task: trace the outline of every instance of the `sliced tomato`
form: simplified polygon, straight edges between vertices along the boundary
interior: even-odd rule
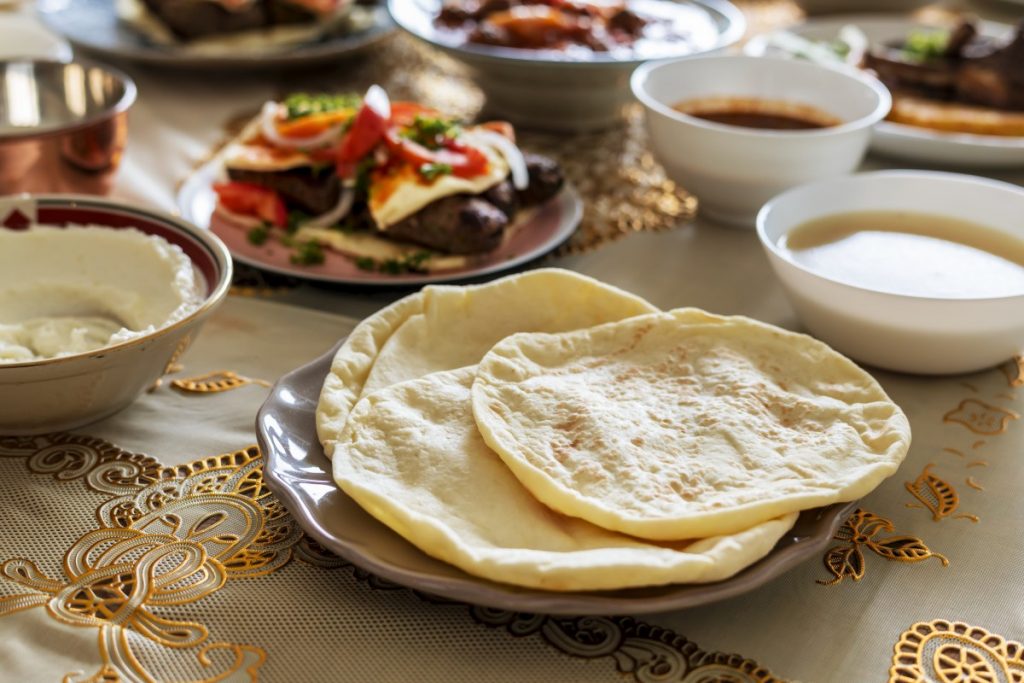
[[[276,123],[277,132],[286,137],[305,138],[315,136],[332,127],[347,122],[355,113],[351,108],[329,112],[308,115],[291,121],[280,121]]]
[[[213,188],[218,196],[221,203],[227,210],[243,215],[258,217],[276,227],[283,228],[287,227],[287,210],[285,204],[276,191],[254,184],[234,181],[223,183],[214,183]]]
[[[388,129],[391,112],[391,106],[386,94],[379,86],[371,86],[350,128],[341,141],[337,155],[337,170],[339,177],[350,178],[354,174],[356,163],[368,154],[380,143]]]
[[[487,171],[489,165],[487,157],[479,150],[449,139],[443,148],[436,150],[431,150],[410,139],[400,137],[395,129],[390,129],[385,137],[389,149],[392,153],[414,167],[418,168],[426,164],[445,164],[451,167],[453,175],[466,178],[476,177]]]
[[[435,118],[440,116],[440,112],[436,110],[417,103],[401,101],[391,103],[391,123],[400,128],[406,128],[413,125],[417,116],[428,118]]]

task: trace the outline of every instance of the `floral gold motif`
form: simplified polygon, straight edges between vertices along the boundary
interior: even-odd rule
[[[172,649],[193,649],[197,669],[212,673],[201,681],[219,681],[238,673],[253,681],[266,655],[259,647],[210,641],[210,632],[203,623],[173,618],[173,607],[201,601],[216,592],[229,580],[266,574],[286,565],[303,534],[262,483],[262,457],[255,446],[173,468],[164,467],[152,458],[129,453],[101,439],[61,434],[42,437],[0,438],[0,457],[24,457],[29,470],[62,481],[82,480],[89,489],[111,496],[96,511],[101,528],[83,534],[65,553],[62,576],[49,576],[31,559],[15,558],[0,564],[0,576],[29,591],[0,598],[0,617],[27,609],[42,608],[56,621],[76,626],[97,628],[102,667],[92,675],[76,680],[113,681],[155,680],[133,651],[143,641]]]
[[[889,683],[919,683],[923,681],[998,683],[1017,683],[1024,680],[1024,645],[1004,638],[979,627],[960,622],[935,620],[916,623],[903,633],[895,646],[889,676]]]
[[[1024,386],[1024,355],[1019,355],[1007,363],[1000,366],[1007,380],[1009,387],[1014,388]]]
[[[965,483],[970,487],[976,490],[980,491],[984,491],[984,487],[973,478],[973,477],[966,477]]]
[[[964,453],[958,449],[948,448],[942,448],[943,452],[949,453],[958,457],[963,458],[965,457]]]
[[[293,558],[323,568],[344,567],[372,590],[407,591],[346,562],[303,534],[262,482],[262,456],[255,446],[169,468],[150,457],[131,453],[98,438],[54,433],[44,437],[0,437],[0,457],[24,459],[28,471],[68,483],[77,482],[108,497],[95,514],[100,527],[81,535],[66,552],[62,575],[47,574],[32,560],[17,557],[0,564],[0,575],[23,592],[0,598],[0,617],[25,610],[41,609],[58,622],[96,629],[101,664],[93,673],[71,672],[64,679],[72,683],[113,683],[157,680],[137,651],[157,645],[180,666],[183,651],[191,652],[195,681],[256,680],[268,654],[256,646],[213,641],[211,630],[198,620],[175,617],[175,609],[202,603],[235,579],[260,576],[281,568]],[[493,628],[503,627],[512,636],[536,636],[565,655],[587,659],[606,658],[635,683],[668,680],[690,683],[774,683],[780,680],[755,662],[737,655],[708,652],[673,632],[627,618],[558,618],[489,610],[415,593],[422,601],[467,609],[478,623]]]
[[[935,463],[931,463],[925,467],[921,474],[912,482],[905,482],[905,488],[933,514],[933,521],[937,522],[949,516],[968,519],[974,522],[978,521],[977,516],[965,514],[954,515],[959,508],[960,500],[955,488],[948,482],[930,472]]]
[[[270,383],[264,380],[248,378],[231,371],[216,371],[209,373],[189,378],[179,378],[171,381],[171,386],[179,391],[187,393],[219,393],[239,388],[247,385],[254,384],[265,387],[269,387]]]
[[[824,565],[832,575],[832,579],[816,581],[823,585],[835,585],[847,577],[859,582],[864,577],[866,567],[863,549],[865,548],[888,560],[911,563],[921,562],[931,558],[938,558],[943,566],[948,566],[949,562],[943,555],[931,551],[920,539],[909,536],[894,536],[878,537],[881,532],[895,532],[895,526],[887,519],[858,508],[835,534],[834,539],[844,543],[828,550],[823,559]]]
[[[1007,429],[1011,421],[1019,419],[1020,415],[1013,411],[991,405],[976,399],[964,399],[957,408],[943,415],[943,422],[961,424],[974,433],[982,435],[996,435],[1004,433]]]
[[[177,345],[171,356],[168,360],[162,373],[161,377],[157,378],[147,390],[148,393],[152,393],[162,386],[164,376],[182,371],[185,367],[179,361],[181,357],[191,344],[191,335],[186,335]]]

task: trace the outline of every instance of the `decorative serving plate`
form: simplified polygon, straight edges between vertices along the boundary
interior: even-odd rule
[[[43,0],[38,7],[39,17],[51,30],[67,39],[73,46],[109,57],[156,65],[196,69],[242,69],[262,67],[282,68],[327,62],[361,53],[392,33],[395,27],[384,7],[356,7],[352,11],[363,13],[356,29],[346,32],[329,33],[314,40],[269,50],[250,49],[240,52],[205,54],[191,52],[179,46],[158,44],[118,17],[115,0]]]
[[[407,287],[433,283],[460,281],[489,275],[517,268],[540,258],[563,244],[575,231],[582,219],[583,201],[575,189],[567,184],[559,194],[539,207],[525,211],[522,221],[508,240],[494,251],[484,255],[467,267],[437,272],[391,274],[359,269],[352,259],[325,247],[325,262],[318,265],[295,265],[290,261],[292,250],[272,239],[258,246],[249,242],[246,229],[223,219],[213,211],[218,199],[212,187],[222,173],[223,164],[217,156],[191,175],[178,192],[178,208],[185,219],[202,228],[207,228],[223,240],[237,261],[265,270],[288,276],[327,283],[379,287]]]
[[[462,55],[500,61],[517,62],[523,64],[537,63],[590,65],[617,64],[630,69],[649,59],[689,56],[731,45],[742,37],[746,27],[745,19],[741,11],[726,0],[676,0],[678,11],[686,13],[693,24],[705,29],[708,35],[693,36],[693,43],[681,41],[672,49],[656,55],[624,55],[589,51],[586,55],[549,50],[526,49],[470,43],[450,31],[446,31],[435,26],[434,21],[442,7],[443,0],[388,0],[389,11],[400,28],[435,47]]]
[[[981,135],[938,131],[925,128],[883,121],[876,126],[872,142],[872,150],[879,154],[936,165],[999,168],[1024,166],[1024,137]],[[904,18],[887,15],[848,15],[810,20],[800,25],[785,30],[813,41],[829,41],[835,39],[843,25],[854,25],[862,30],[872,44],[901,40],[913,30],[935,28]],[[747,43],[743,51],[752,55],[779,55],[778,51],[769,45],[769,34],[761,34]],[[999,37],[1010,35],[1013,29],[1009,25],[992,22],[980,22],[980,29],[984,34]]]
[[[311,537],[343,558],[383,578],[425,593],[495,608],[524,612],[572,615],[640,614],[682,609],[726,599],[757,588],[811,557],[820,557],[843,521],[853,512],[856,502],[802,512],[795,525],[766,557],[726,581],[708,584],[673,585],[613,591],[555,592],[512,586],[476,577],[428,556],[367,513],[334,484],[330,466],[315,431],[315,412],[321,387],[338,347],[280,379],[257,415],[257,437],[265,459],[265,481]]]

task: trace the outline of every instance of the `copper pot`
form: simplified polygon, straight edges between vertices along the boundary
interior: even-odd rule
[[[12,60],[0,62],[0,195],[27,192],[76,193],[104,194],[109,191],[113,177],[122,159],[127,140],[127,111],[136,99],[136,88],[129,76],[108,67],[81,62],[63,63],[50,61]]]

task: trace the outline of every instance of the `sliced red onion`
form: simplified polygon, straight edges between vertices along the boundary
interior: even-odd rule
[[[515,143],[503,135],[494,131],[478,128],[463,133],[462,139],[471,144],[475,142],[480,145],[486,146],[494,149],[503,156],[509,166],[513,185],[518,190],[525,190],[529,184],[529,177],[527,165],[524,156]]]
[[[264,137],[278,147],[293,149],[320,147],[332,143],[337,139],[344,124],[339,124],[313,136],[303,137],[291,137],[281,135],[277,129],[276,122],[282,106],[272,101],[267,101],[261,110],[260,121],[261,131]]]
[[[374,84],[367,90],[362,102],[379,116],[386,121],[390,119],[391,115],[391,105],[389,97],[386,92],[381,86]]]
[[[347,216],[353,205],[355,194],[354,190],[348,187],[343,186],[337,203],[331,210],[306,222],[305,225],[320,228],[328,228],[334,226],[342,219]]]

